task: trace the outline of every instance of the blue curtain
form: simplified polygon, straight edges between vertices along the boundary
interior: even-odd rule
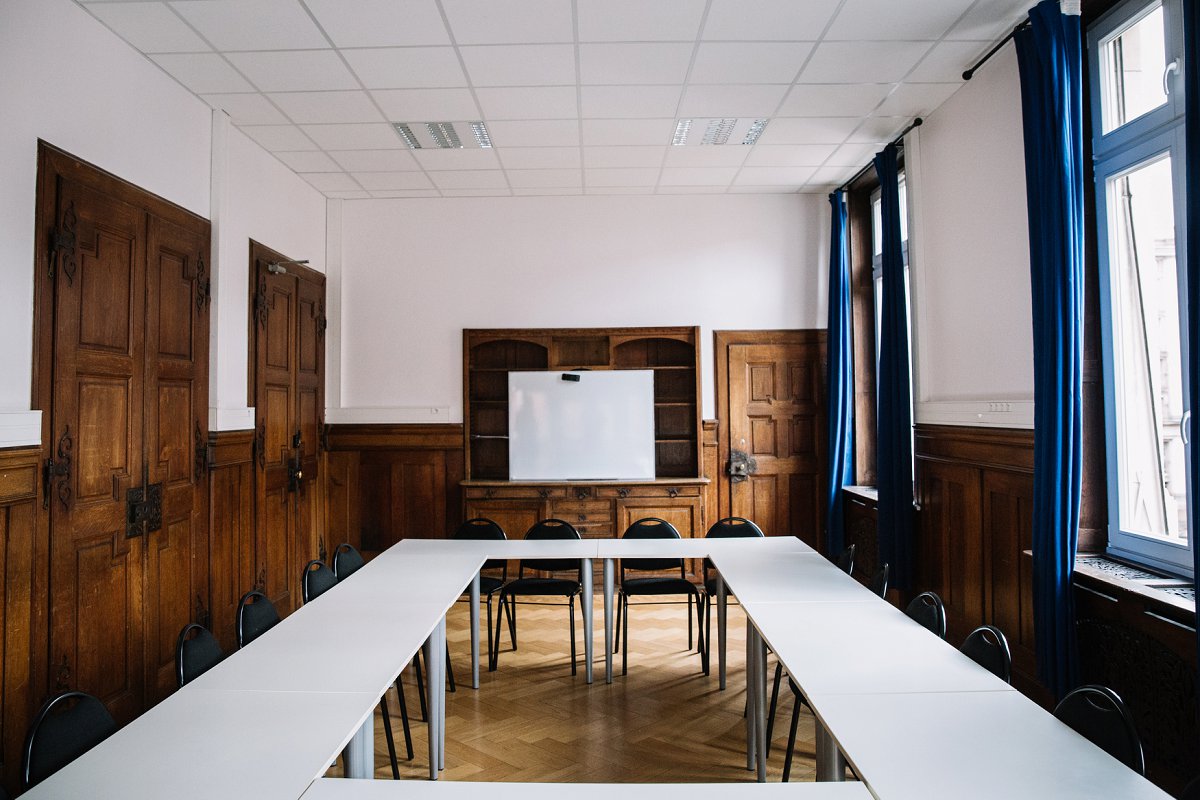
[[[912,521],[913,493],[911,404],[907,307],[901,235],[897,145],[890,144],[873,160],[881,188],[882,224],[882,319],[879,333],[880,349],[877,382],[877,472],[879,560],[890,565],[891,585],[901,591],[912,587],[914,552]]]
[[[1034,617],[1039,678],[1058,698],[1074,687],[1076,679],[1075,623],[1072,590],[1072,576],[1078,532],[1081,477],[1082,412],[1081,408],[1083,196],[1080,17],[1062,14],[1057,0],[1044,0],[1030,11],[1031,25],[1015,36],[1022,94],[1031,267],[1035,411],[1033,550]]]
[[[854,483],[854,391],[851,316],[851,283],[846,235],[847,229],[847,212],[843,191],[839,190],[829,196],[832,210],[827,338],[828,368],[828,448],[829,478],[827,502],[827,553],[835,558],[844,547],[842,487]]]
[[[1200,409],[1200,365],[1197,358],[1200,353],[1200,247],[1200,148],[1196,145],[1200,137],[1200,23],[1200,1],[1183,2],[1185,47],[1184,67],[1185,99],[1185,171],[1187,308],[1189,376],[1188,393],[1188,408],[1192,410],[1189,438],[1192,444],[1190,449],[1192,520],[1200,519],[1194,510],[1196,503],[1200,503],[1200,444],[1195,436],[1200,427],[1194,422]],[[1196,542],[1195,529],[1188,532],[1192,539],[1195,580],[1200,580],[1200,548]]]

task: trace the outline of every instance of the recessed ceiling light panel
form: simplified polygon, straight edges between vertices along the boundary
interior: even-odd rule
[[[401,138],[410,149],[465,149],[492,148],[492,141],[483,121],[469,122],[405,122],[391,123]]]
[[[766,118],[694,118],[677,120],[671,143],[676,146],[733,145],[754,145],[770,120]]]

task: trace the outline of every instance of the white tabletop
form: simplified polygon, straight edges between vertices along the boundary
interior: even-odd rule
[[[836,738],[848,760],[877,797],[892,800],[1013,800],[1017,798],[1073,800],[1116,798],[1123,800],[1170,800],[1167,794],[1083,738],[1017,691],[863,695],[831,695],[821,698],[815,712]]]
[[[711,558],[731,591],[742,603],[765,602],[863,602],[877,598],[871,591],[854,580],[822,556],[814,553],[794,552],[771,553],[770,558],[763,558],[761,553],[731,548],[713,551]]]
[[[359,606],[375,602],[387,605],[422,604],[435,603],[447,608],[465,591],[485,560],[485,553],[454,550],[441,553],[411,551],[393,548],[385,551],[326,594],[318,598],[317,602],[333,601],[338,604],[355,604]]]
[[[201,691],[191,688],[171,696],[23,796],[30,799],[96,798],[130,800],[162,800],[166,798],[292,800],[301,796],[312,781],[318,778],[373,711],[376,698],[364,694]]]
[[[805,800],[871,800],[871,795],[864,784],[858,782],[834,783],[739,783],[674,785],[666,784],[600,784],[510,783],[381,781],[349,780],[328,778],[315,781],[304,796],[304,800],[367,800],[389,798],[404,798],[408,800],[477,800],[482,796],[504,800],[609,800],[618,795],[627,800],[660,800],[665,797],[686,795],[691,800],[717,800],[795,797]]]
[[[599,558],[697,558],[706,557],[715,552],[749,552],[759,555],[766,553],[778,553],[815,554],[811,547],[795,537],[775,537],[729,538],[632,539],[597,539]]]
[[[809,700],[818,705],[824,694],[971,691],[1015,691],[1011,686],[961,654],[957,649],[907,617],[904,613],[879,598],[870,595],[862,602],[806,603],[743,602],[743,608]]]

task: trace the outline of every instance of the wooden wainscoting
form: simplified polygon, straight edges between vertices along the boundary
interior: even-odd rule
[[[462,494],[460,483],[464,478],[463,429],[461,424],[330,425],[327,431],[326,482],[326,534],[330,542],[348,541],[367,554],[379,552],[403,538],[443,538],[452,534],[462,520]]]
[[[1031,694],[1041,691],[1037,683],[1032,609],[1031,538],[1033,482],[1033,430],[917,425],[915,437],[916,483],[919,506],[917,590],[935,590],[946,604],[948,641],[958,643],[979,624],[994,624],[1006,633],[1013,653],[1014,683]]]
[[[242,594],[258,583],[257,557],[255,544],[253,507],[254,453],[254,431],[210,432],[209,488],[210,492],[209,547],[209,607],[197,609],[196,620],[210,628],[226,652],[236,649],[236,608]]]
[[[3,577],[3,604],[0,608],[0,703],[0,738],[3,744],[3,785],[14,795],[19,786],[18,775],[24,736],[44,690],[37,677],[44,683],[45,642],[46,542],[38,540],[37,520],[40,509],[38,495],[40,447],[0,450],[0,573]]]
[[[704,515],[703,524],[705,533],[718,519],[719,497],[724,476],[719,458],[718,421],[714,419],[702,420],[701,447],[702,453],[701,457],[702,477],[709,478],[709,483],[705,485],[702,492]]]

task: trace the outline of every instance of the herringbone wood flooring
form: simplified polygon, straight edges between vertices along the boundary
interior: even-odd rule
[[[602,610],[597,597],[595,682],[590,687],[584,680],[581,614],[575,611],[580,662],[577,676],[570,676],[567,608],[555,605],[523,604],[518,607],[518,651],[510,650],[507,632],[503,634],[498,672],[488,673],[483,643],[480,690],[469,688],[469,622],[467,605],[459,602],[448,617],[448,638],[459,691],[447,694],[446,768],[442,779],[469,781],[580,782],[724,782],[753,780],[753,774],[745,769],[744,678],[745,617],[736,605],[729,606],[729,678],[727,691],[718,691],[716,653],[709,678],[701,674],[699,655],[687,651],[686,604],[634,604],[629,623],[631,641],[628,676],[620,676],[620,652],[614,655],[614,684],[604,684]],[[402,778],[420,779],[428,777],[426,725],[421,721],[412,669],[403,673],[416,756],[406,762],[399,714],[394,691],[389,696]],[[791,781],[814,779],[813,716],[802,707]],[[768,780],[780,780],[791,714],[791,696],[784,685],[769,763]],[[376,778],[391,778],[381,716],[376,712]],[[340,774],[340,762],[328,774]]]

